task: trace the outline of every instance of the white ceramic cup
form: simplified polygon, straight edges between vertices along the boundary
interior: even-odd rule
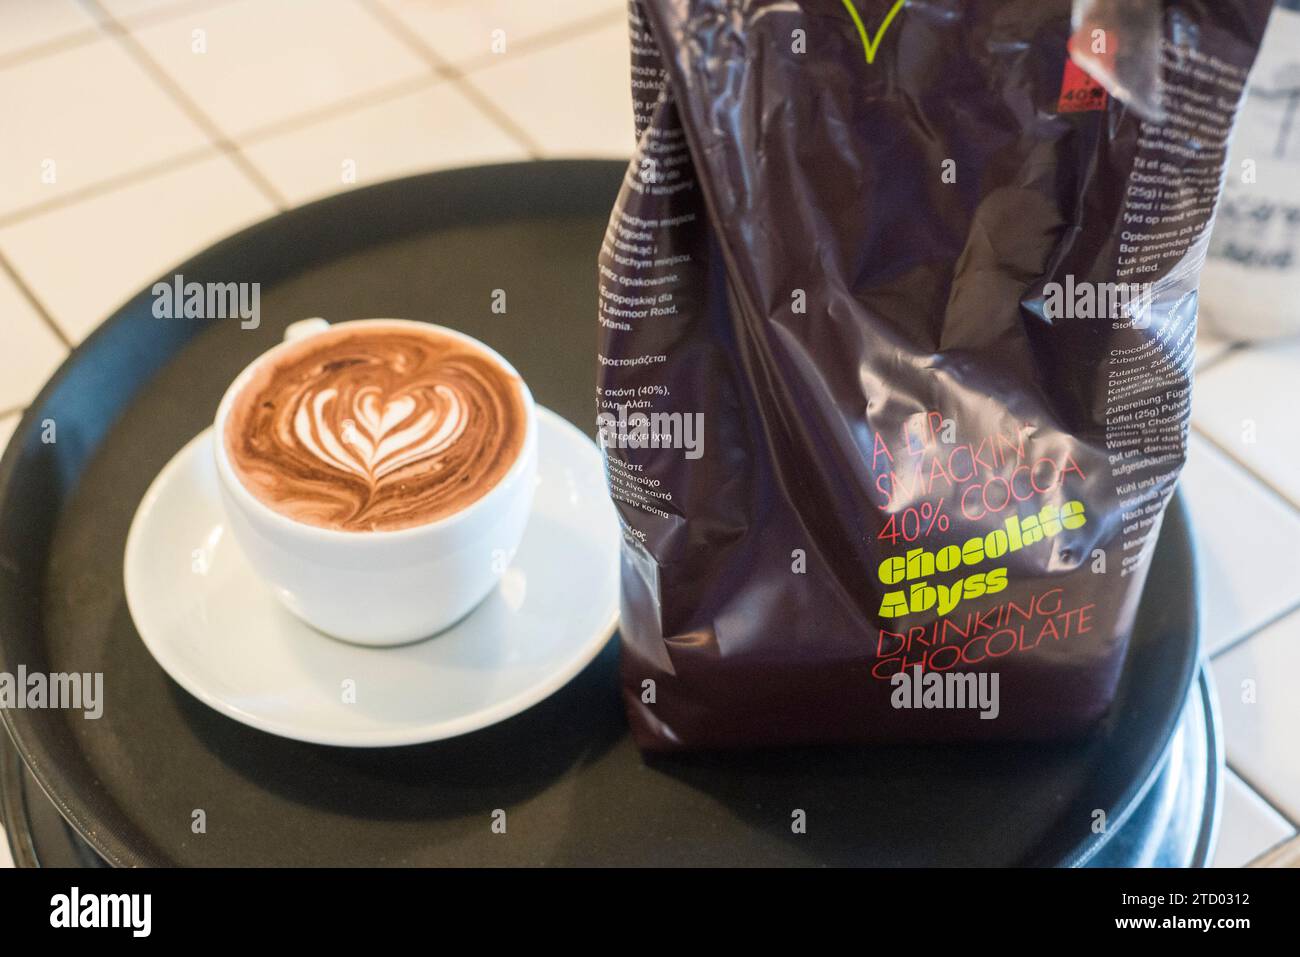
[[[291,324],[282,343],[257,358],[231,384],[220,403],[214,423],[217,472],[222,500],[230,529],[248,561],[290,611],[323,633],[353,643],[376,646],[409,643],[440,632],[473,610],[493,590],[519,545],[531,510],[537,471],[537,420],[532,394],[512,366],[491,348],[452,329],[404,320],[374,319],[330,324],[318,318]],[[264,362],[272,361],[306,335],[343,327],[407,326],[436,331],[463,340],[497,361],[505,371],[519,379],[526,409],[526,435],[516,462],[489,491],[457,513],[422,525],[393,531],[341,531],[306,524],[279,513],[255,497],[238,479],[225,449],[225,423],[235,398]]]

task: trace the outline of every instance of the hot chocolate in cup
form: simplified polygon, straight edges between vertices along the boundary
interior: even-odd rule
[[[469,613],[494,588],[518,546],[531,508],[537,465],[537,423],[532,394],[511,364],[483,343],[444,327],[404,320],[374,319],[332,324],[310,319],[290,326],[284,342],[256,359],[231,384],[217,410],[214,442],[221,495],[232,533],[253,567],[290,611],[329,636],[367,645],[403,644],[437,633]]]

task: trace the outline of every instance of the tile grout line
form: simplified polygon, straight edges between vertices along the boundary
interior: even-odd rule
[[[520,55],[529,55],[558,46],[603,26],[627,22],[627,10],[621,9],[594,14],[556,27],[519,41],[512,46],[515,51],[521,51]],[[498,54],[482,54],[459,65],[451,65],[452,69],[464,75],[489,67],[500,60]]]
[[[1243,867],[1250,867],[1254,866],[1256,862],[1263,859],[1290,842],[1296,839],[1298,834],[1294,833],[1279,840],[1254,857],[1250,858]]]
[[[27,64],[92,43],[106,37],[104,32],[98,24],[60,35],[52,39],[9,53],[0,58],[0,71]]]
[[[359,0],[360,6],[365,10],[394,37],[423,59],[433,70],[435,74],[451,83],[464,96],[491,122],[522,147],[531,159],[540,159],[543,151],[538,143],[504,111],[479,91],[461,72],[445,61],[414,31],[393,13],[372,0]]]
[[[124,28],[131,30],[150,27],[180,18],[188,14],[205,12],[234,3],[237,0],[174,0],[170,4],[150,10],[116,17],[108,11],[102,10],[97,0],[76,0],[83,6],[97,16],[103,15],[104,19],[117,23]]]
[[[1291,511],[1300,512],[1300,502],[1293,501],[1289,496],[1278,488],[1203,427],[1197,424],[1194,415],[1188,427],[1236,466],[1245,473]],[[1259,343],[1236,342],[1200,367],[1194,370],[1194,380],[1201,372],[1216,368],[1233,357],[1244,355]]]
[[[1297,600],[1246,633],[1234,639],[1208,656],[1208,661],[1213,662],[1238,648],[1247,642],[1300,610],[1300,599]]]
[[[627,13],[626,9],[595,14],[560,26],[519,42],[513,48],[523,56],[550,49],[604,26],[621,22],[626,23]],[[493,65],[493,54],[487,54],[458,66],[447,63],[447,68],[454,80],[473,103],[490,116],[500,115],[508,119],[506,112],[473,83],[470,74]],[[546,152],[538,143],[535,148],[529,147],[530,158],[542,159]],[[533,144],[532,136],[521,130],[528,144]]]
[[[105,30],[117,40],[140,66],[152,77],[157,85],[175,102],[209,139],[213,145],[230,159],[277,210],[285,210],[291,205],[247,158],[238,147],[220,128],[185,92],[173,78],[157,63],[134,35],[107,12],[97,0],[83,0],[103,13]]]
[[[96,19],[93,26],[75,29],[13,52],[0,56],[0,71],[26,64],[109,37],[102,11],[95,4],[96,0],[77,0],[79,7]],[[234,2],[234,0],[190,0],[123,18],[122,24],[129,29],[154,26],[193,12],[214,9],[218,6]]]
[[[1292,827],[1295,831],[1300,832],[1300,823],[1292,819],[1290,815],[1264,794],[1256,783],[1225,757],[1225,765],[1251,792],[1257,798]],[[1287,838],[1295,836],[1294,833]]]
[[[228,7],[236,0],[174,0],[168,4],[138,13],[128,13],[117,16],[100,6],[99,0],[75,0],[91,13],[101,23],[114,23],[126,30],[137,30],[141,27],[155,26],[173,20],[177,20],[189,13],[202,13],[222,7]]]
[[[1273,485],[1271,481],[1257,471],[1211,433],[1196,423],[1193,418],[1189,428],[1238,468],[1244,472],[1280,503],[1285,505],[1290,512],[1300,512],[1300,504],[1290,498],[1290,496]]]
[[[223,155],[219,147],[209,144],[152,163],[27,206],[0,215],[0,229],[4,229],[41,215],[83,202],[176,170],[203,160]]]
[[[346,98],[308,112],[295,114],[253,129],[236,137],[233,144],[241,148],[334,119],[342,117],[438,86],[445,78],[432,75],[423,75],[418,77],[397,81],[389,85]]]
[[[75,347],[70,337],[63,331],[47,308],[36,295],[34,291],[14,267],[4,253],[0,250],[0,271],[8,276],[28,302],[35,310],[45,324],[68,351]]]
[[[448,79],[459,93],[481,112],[485,117],[512,138],[523,148],[529,158],[535,160],[543,158],[545,150],[523,128],[518,126],[511,117],[466,77],[462,75],[452,74]]]

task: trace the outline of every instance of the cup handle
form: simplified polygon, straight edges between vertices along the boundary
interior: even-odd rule
[[[318,333],[330,328],[330,323],[323,318],[314,317],[293,322],[286,327],[283,337],[284,342],[295,341]]]

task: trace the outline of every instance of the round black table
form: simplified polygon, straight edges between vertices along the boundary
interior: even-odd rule
[[[422,746],[371,751],[315,746],[274,738],[211,711],[170,681],[139,642],[122,594],[122,548],[133,513],[153,476],[185,442],[208,425],[223,388],[250,359],[276,342],[288,323],[307,316],[425,318],[463,329],[510,357],[541,402],[591,433],[595,375],[596,255],[625,167],[619,162],[563,161],[444,171],[364,188],[285,213],[222,242],[174,270],[190,282],[260,282],[262,323],[249,331],[233,320],[158,319],[147,286],[74,351],[19,424],[0,468],[0,669],[105,673],[104,717],[85,722],[51,711],[6,711],[2,716],[26,767],[8,755],[3,776],[6,825],[20,861],[128,865],[391,864],[406,865],[1076,865],[1090,863],[1205,863],[1212,841],[1221,757],[1200,671],[1194,547],[1186,512],[1176,499],[1166,515],[1118,697],[1109,716],[1085,740],[1034,744],[812,748],[769,752],[642,758],[630,741],[617,690],[615,641],[567,687],[519,716],[462,738]],[[510,808],[510,840],[494,840],[486,823],[495,808]],[[196,806],[221,825],[196,840],[188,826]],[[816,825],[795,839],[789,828],[790,807],[802,808]],[[40,442],[40,423],[58,421],[58,443]],[[491,309],[496,289],[509,293],[505,316]],[[1111,824],[1102,834],[1091,829],[1098,808]]]

